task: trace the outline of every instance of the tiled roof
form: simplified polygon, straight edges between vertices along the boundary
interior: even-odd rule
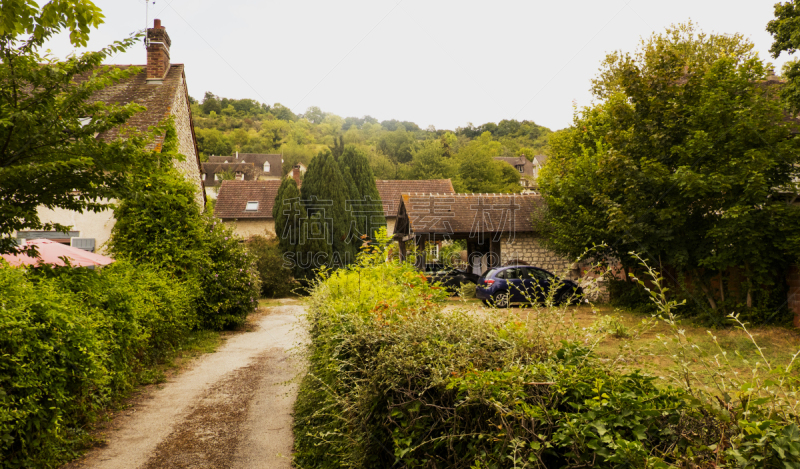
[[[123,129],[130,128],[140,132],[146,132],[150,126],[156,125],[171,115],[173,105],[179,93],[185,93],[183,74],[184,74],[184,64],[172,64],[161,85],[146,84],[147,65],[137,65],[141,70],[138,74],[111,86],[99,91],[95,96],[99,100],[109,104],[117,104],[122,105],[134,102],[146,107],[145,111],[133,115],[124,126],[115,128],[102,133],[97,137],[106,140],[112,140],[124,134]],[[114,65],[114,67],[124,70],[134,66],[134,65]],[[163,136],[159,136],[154,143],[158,146],[163,143]]]
[[[541,214],[544,203],[542,198],[535,194],[464,194],[442,195],[416,194],[402,194],[395,233],[405,235],[413,233],[418,234],[426,233],[472,235],[476,237],[478,233],[501,232],[533,232],[532,218]]]
[[[205,186],[217,186],[222,181],[215,181],[212,175],[228,171],[235,173],[240,172],[244,174],[244,181],[251,181],[255,179],[254,176],[255,170],[253,165],[248,163],[214,163],[204,162],[202,165],[202,172],[206,175]]]
[[[376,180],[376,186],[383,204],[385,217],[395,217],[400,203],[400,197],[402,193],[428,193],[451,194],[455,193],[450,179],[440,179],[436,180]]]
[[[272,219],[272,210],[281,181],[277,180],[257,181],[226,180],[221,183],[214,211],[215,217],[223,219]],[[258,210],[254,211],[245,211],[247,202],[259,201]]]
[[[512,165],[512,166],[523,165],[529,160],[523,156],[519,156],[521,157],[496,157],[493,159],[506,162]]]
[[[537,155],[535,155],[534,158],[539,164],[541,166],[543,166],[547,160],[547,155],[541,154]]]
[[[283,176],[282,167],[283,158],[281,154],[238,153],[238,155],[226,156],[210,156],[208,161],[214,163],[222,163],[226,161],[230,163],[241,162],[253,164],[255,168],[255,178],[261,175],[279,178]],[[263,172],[264,163],[268,161],[270,164],[270,172]]]

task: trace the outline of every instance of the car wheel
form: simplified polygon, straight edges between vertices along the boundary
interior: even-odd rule
[[[568,290],[569,291],[564,291],[558,295],[558,297],[555,303],[557,306],[564,305],[570,305],[577,304],[578,300],[577,296],[576,296],[574,291]]]
[[[486,306],[491,306],[491,304],[488,300],[484,299],[481,299],[482,303]]]
[[[496,307],[501,308],[507,308],[509,305],[509,296],[508,292],[499,292],[493,296],[493,300]]]

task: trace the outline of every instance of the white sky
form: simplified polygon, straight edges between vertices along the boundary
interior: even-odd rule
[[[633,51],[641,38],[672,24],[692,19],[704,32],[741,33],[752,40],[763,59],[771,60],[768,51],[773,39],[764,29],[773,15],[774,0],[652,0],[494,1],[490,2],[419,0],[320,1],[300,0],[158,0],[150,6],[150,27],[155,16],[161,19],[172,40],[171,62],[185,64],[190,95],[201,100],[205,90],[229,98],[251,98],[271,104],[277,101],[301,114],[311,105],[344,117],[370,115],[379,119],[411,120],[421,126],[452,129],[471,122],[477,125],[509,118],[532,120],[555,130],[571,124],[573,100],[580,106],[591,103],[590,82],[606,53],[616,50]],[[106,15],[106,23],[93,32],[89,47],[96,50],[145,26],[145,0],[94,0]],[[139,45],[112,59],[116,64],[145,64],[145,49]],[[72,49],[62,36],[49,44],[56,56],[66,56]],[[775,61],[778,70],[786,59],[785,54]]]

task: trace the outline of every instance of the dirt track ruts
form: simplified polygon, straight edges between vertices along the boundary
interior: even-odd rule
[[[301,306],[294,304],[270,308],[269,313],[257,318],[255,330],[233,336],[215,353],[198,358],[188,369],[145,395],[130,409],[118,416],[114,424],[115,429],[106,435],[107,445],[91,450],[85,457],[61,469],[96,469],[226,468],[271,469],[290,468],[292,443],[291,412],[297,389],[296,383],[285,384],[300,372],[298,361],[289,350],[303,337],[297,323],[303,310]]]

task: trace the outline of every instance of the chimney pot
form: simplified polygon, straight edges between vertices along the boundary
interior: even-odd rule
[[[154,28],[157,29],[163,29],[162,25],[161,24],[161,20],[159,19],[155,19],[154,22]]]

